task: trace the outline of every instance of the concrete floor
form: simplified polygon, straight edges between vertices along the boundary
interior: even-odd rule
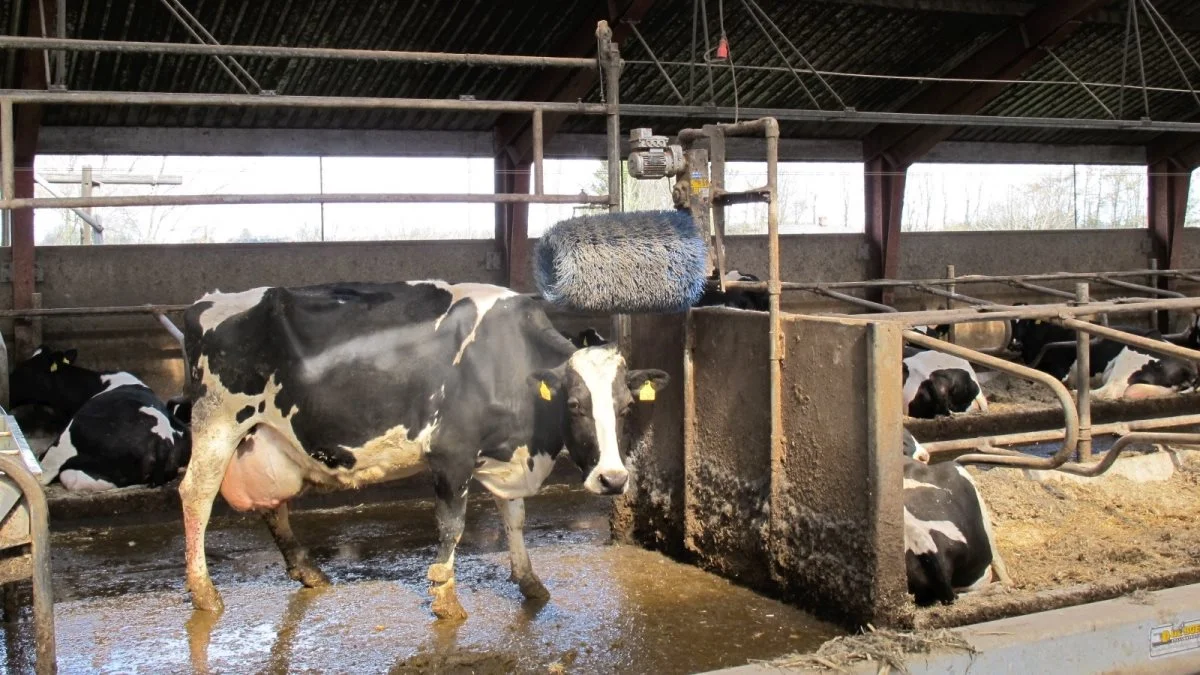
[[[431,502],[410,501],[293,514],[294,528],[335,583],[329,588],[310,592],[287,579],[266,529],[256,517],[215,517],[209,536],[209,565],[227,608],[220,617],[193,612],[183,588],[183,535],[179,521],[75,529],[53,535],[53,548],[59,673],[179,673],[588,672],[687,673],[735,665],[817,647],[838,629],[694,568],[638,548],[608,545],[607,500],[557,487],[528,503],[527,539],[533,563],[553,597],[543,607],[526,604],[508,578],[506,544],[490,498],[473,498],[457,564],[460,597],[471,618],[457,627],[438,625],[429,612],[424,576],[436,543]],[[17,626],[8,626],[0,663],[6,672],[29,672],[32,655],[27,610]]]

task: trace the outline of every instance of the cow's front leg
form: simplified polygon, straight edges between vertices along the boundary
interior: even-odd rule
[[[431,591],[432,600],[431,609],[438,619],[449,620],[463,620],[468,616],[458,600],[455,588],[454,563],[455,551],[464,529],[469,473],[443,469],[433,466],[433,474],[436,497],[435,512],[439,535],[439,546],[436,561],[429,568],[427,578],[432,582]]]
[[[509,545],[511,568],[511,579],[518,584],[523,596],[531,600],[545,600],[550,597],[549,593],[533,571],[524,541],[523,532],[525,517],[524,499],[507,499],[495,495],[496,504],[504,524]]]
[[[307,551],[299,544],[290,526],[288,505],[284,503],[274,509],[263,513],[264,520],[284,558],[287,572],[291,579],[301,582],[305,587],[312,588],[326,586],[330,583],[328,577],[309,559]]]

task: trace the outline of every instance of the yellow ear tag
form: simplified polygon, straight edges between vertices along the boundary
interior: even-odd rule
[[[1042,320],[1038,319],[1036,320],[1035,321],[1035,325],[1038,325],[1042,324]]]
[[[65,365],[69,365],[71,361],[70,360],[69,358],[64,357],[62,360],[63,364]]]
[[[654,401],[656,394],[655,390],[651,382],[648,379],[639,390],[638,393],[638,400],[643,402]]]
[[[58,368],[58,363],[56,362],[51,364],[50,368],[50,372],[56,372]]]
[[[552,401],[552,392],[550,388],[545,381],[541,381],[539,388],[539,393],[542,399],[548,401]]]

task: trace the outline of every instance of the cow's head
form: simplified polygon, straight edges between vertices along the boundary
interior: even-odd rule
[[[1008,346],[1009,351],[1020,353],[1023,364],[1032,364],[1045,345],[1053,342],[1072,341],[1075,337],[1073,332],[1056,324],[1039,319],[1021,319],[1010,322],[1012,338]]]
[[[929,419],[940,416],[945,416],[975,408],[981,408],[980,388],[967,371],[957,368],[934,370],[920,385],[916,394],[910,403],[908,413],[912,417]]]
[[[623,493],[629,480],[625,460],[630,440],[625,430],[634,406],[648,404],[669,383],[669,376],[661,370],[628,370],[624,359],[614,346],[584,348],[574,353],[563,366],[555,369],[537,371],[531,379],[541,405],[549,405],[562,423],[564,443],[572,460],[584,474],[584,487],[595,494],[612,495]]]
[[[85,400],[95,393],[94,388],[97,379],[94,372],[73,365],[78,355],[76,349],[54,350],[43,347],[36,350],[33,356],[15,367],[10,376],[10,407],[31,404],[44,405],[71,416]]]

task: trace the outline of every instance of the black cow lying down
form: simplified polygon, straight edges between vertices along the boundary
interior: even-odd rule
[[[974,481],[964,467],[951,461],[928,466],[928,454],[909,432],[905,431],[904,498],[904,533],[908,589],[918,605],[929,605],[935,602],[952,603],[959,593],[978,591],[996,581],[1006,584],[1009,580],[1007,570],[996,546],[989,513]]]
[[[195,608],[216,611],[223,605],[207,571],[203,540],[213,501],[219,491],[236,510],[262,510],[291,576],[309,587],[329,583],[298,544],[289,526],[287,503],[308,485],[342,488],[431,472],[440,545],[429,571],[434,614],[445,620],[466,617],[455,593],[454,554],[464,523],[468,487],[472,477],[493,493],[508,535],[513,578],[527,598],[549,596],[532,569],[523,541],[524,498],[536,494],[563,449],[583,473],[585,489],[604,496],[623,493],[629,480],[623,458],[631,440],[630,415],[637,401],[652,401],[669,381],[666,372],[630,369],[614,347],[578,349],[554,329],[538,304],[505,288],[481,284],[421,281],[381,284],[352,283],[293,288],[259,288],[239,293],[208,293],[184,313],[194,452],[181,486],[186,542],[187,580]]]
[[[159,486],[173,479],[190,456],[190,436],[185,425],[173,417],[153,392],[135,376],[126,372],[101,373],[73,365],[77,350],[58,351],[41,348],[31,358],[15,367],[10,379],[11,399],[15,410],[45,408],[70,421],[40,458],[43,485],[58,479],[66,489],[73,491],[97,491],[143,484]]]

